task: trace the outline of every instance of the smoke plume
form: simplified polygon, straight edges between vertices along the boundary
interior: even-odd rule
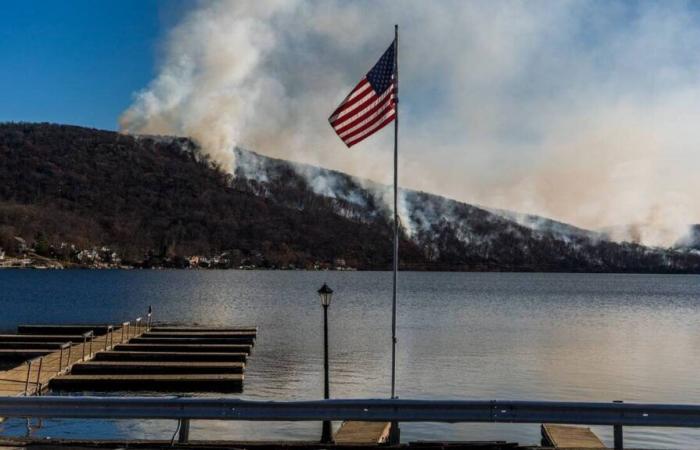
[[[140,93],[119,121],[124,132],[191,136],[228,171],[235,168],[233,147],[237,144],[268,155],[332,168],[384,183],[391,183],[392,133],[387,130],[348,151],[327,125],[327,116],[392,41],[394,23],[400,24],[401,133],[400,183],[406,187],[436,193],[472,203],[542,215],[590,229],[606,228],[615,238],[669,246],[685,232],[689,223],[700,222],[700,180],[696,173],[700,160],[700,13],[691,4],[666,2],[625,3],[525,1],[403,1],[248,1],[199,2],[168,35],[157,77]]]

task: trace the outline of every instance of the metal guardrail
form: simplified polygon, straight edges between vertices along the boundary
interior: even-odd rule
[[[57,418],[172,419],[179,420],[180,442],[187,442],[190,420],[289,421],[357,420],[361,421],[475,423],[548,423],[614,426],[615,449],[623,448],[622,426],[665,427],[700,427],[700,405],[664,404],[560,402],[545,401],[465,400],[401,400],[377,399],[298,401],[252,401],[220,398],[130,397],[0,397],[0,417]]]
[[[76,397],[44,396],[40,397],[0,397],[0,417],[104,418],[123,419],[134,418],[263,421],[302,421],[347,420],[414,422],[440,422],[545,423],[666,427],[700,427],[700,405],[617,403],[605,403],[483,400],[411,400],[367,399],[303,401],[254,401],[218,398],[134,397]]]

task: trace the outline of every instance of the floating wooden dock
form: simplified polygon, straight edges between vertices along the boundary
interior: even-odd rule
[[[164,331],[159,327],[154,327],[124,342],[116,343],[111,351],[96,353],[94,360],[74,364],[70,373],[53,378],[51,385],[53,389],[69,391],[149,391],[172,392],[241,392],[243,387],[245,363],[253,347],[257,328],[228,328],[217,331],[213,328],[207,328],[200,332],[191,326],[184,331]]]
[[[142,325],[140,318],[133,322],[124,322],[121,326],[78,324],[19,325],[17,334],[0,334],[0,364],[23,363],[0,373],[0,395],[36,395],[48,389],[71,391],[144,391],[191,392],[242,392],[245,364],[255,342],[258,327],[227,328],[199,327],[149,327],[150,322]]]
[[[387,442],[389,438],[391,427],[391,422],[350,421],[344,421],[334,436],[334,443],[341,445],[383,444]]]
[[[544,424],[541,426],[542,440],[542,445],[557,448],[596,449],[607,448],[603,442],[589,428],[585,427],[570,426],[551,424]]]
[[[113,347],[115,340],[115,331],[119,337],[126,331],[121,328],[107,326],[103,327],[104,334],[99,335],[89,330],[83,334],[65,334],[66,329],[61,329],[61,333],[47,333],[46,326],[35,325],[31,327],[21,326],[17,329],[23,333],[16,335],[0,335],[3,347],[0,351],[0,363],[22,363],[15,367],[0,372],[0,396],[36,395],[46,391],[54,378],[68,372],[74,364],[91,359],[97,351],[108,351]],[[136,327],[130,331],[129,337],[140,335],[141,329]],[[70,333],[77,332],[70,329]]]

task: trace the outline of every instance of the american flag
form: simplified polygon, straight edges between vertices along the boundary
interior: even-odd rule
[[[396,115],[395,86],[395,42],[393,42],[372,69],[367,73],[333,113],[329,118],[329,122],[338,135],[348,147],[352,146],[365,139],[393,121]]]

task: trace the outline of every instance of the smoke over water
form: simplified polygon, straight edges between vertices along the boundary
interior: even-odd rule
[[[328,167],[382,183],[391,183],[392,133],[387,130],[348,151],[328,126],[326,117],[391,42],[394,22],[401,25],[401,158],[401,185],[491,207],[542,215],[589,229],[604,229],[618,240],[633,240],[652,245],[670,245],[686,232],[688,224],[700,222],[700,126],[700,12],[686,3],[514,2],[470,2],[296,1],[201,2],[167,36],[157,77],[140,93],[119,120],[123,132],[192,136],[225,170],[235,171],[234,146],[240,145],[270,156]],[[333,182],[314,180],[314,185],[333,186]]]

